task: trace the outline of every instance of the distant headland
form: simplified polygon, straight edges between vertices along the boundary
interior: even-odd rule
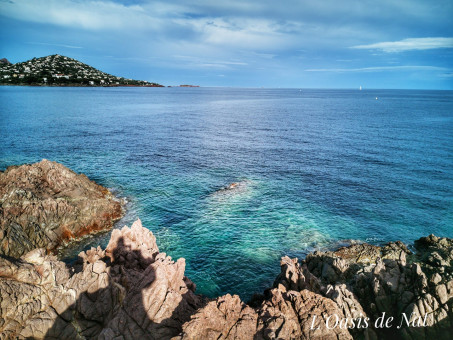
[[[62,55],[55,54],[46,57],[36,58],[23,62],[12,64],[5,58],[0,60],[0,85],[61,86],[99,86],[104,87],[127,86],[156,87],[163,87],[163,85],[146,81],[129,79],[122,77],[118,77],[101,71],[79,61]]]

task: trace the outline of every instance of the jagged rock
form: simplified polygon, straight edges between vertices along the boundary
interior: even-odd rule
[[[331,252],[317,252],[310,254],[301,262],[287,258],[282,258],[282,271],[274,285],[282,285],[289,289],[309,289],[334,301],[346,317],[356,319],[362,316],[368,318],[370,327],[350,329],[350,333],[357,339],[385,339],[389,336],[404,339],[449,339],[453,333],[453,240],[430,235],[415,242],[416,254],[412,254],[402,242],[393,242],[381,247],[366,244],[354,245]],[[375,328],[375,322],[383,313],[396,319],[392,327],[385,329]],[[423,327],[414,327],[419,323],[425,322]]]
[[[334,314],[343,319],[343,313],[332,300],[306,290],[300,291],[288,290],[282,285],[266,292],[266,296],[257,308],[253,308],[242,302],[238,296],[227,295],[211,301],[194,294],[195,285],[184,275],[185,263],[183,258],[175,262],[159,251],[153,234],[137,221],[131,227],[113,231],[110,241],[106,249],[94,248],[80,254],[78,263],[74,268],[70,268],[42,249],[36,249],[17,259],[3,256],[0,260],[0,295],[2,299],[0,306],[0,338],[68,339],[215,339],[219,338],[230,339],[352,339],[347,330],[339,328],[328,330],[325,324],[328,316]],[[309,328],[314,317],[313,328]]]
[[[183,325],[183,333],[173,339],[193,340],[198,339],[290,339],[352,339],[347,329],[337,327],[327,328],[327,324],[333,326],[336,322],[334,318],[344,319],[344,316],[333,301],[307,290],[299,291],[286,291],[285,287],[281,286],[267,292],[266,297],[258,308],[253,309],[241,301],[238,296],[225,295],[209,303],[192,316],[192,320]]]
[[[142,226],[138,219],[131,227],[113,231],[110,241],[105,250],[99,247],[80,253],[76,264],[68,266],[42,248],[32,250],[18,258],[0,255],[0,339],[171,339],[175,340],[190,339],[358,339],[370,340],[399,338],[409,340],[450,339],[453,332],[453,240],[430,235],[415,242],[416,254],[411,253],[402,242],[390,243],[382,247],[365,244],[357,244],[332,251],[309,254],[303,262],[285,256],[281,260],[281,272],[276,279],[272,288],[255,297],[248,306],[237,296],[227,295],[211,300],[195,294],[195,284],[184,276],[185,259],[174,260],[159,251],[154,235]],[[389,328],[376,327],[376,323],[384,313],[396,319]],[[39,187],[41,194],[55,195],[56,191],[45,185]],[[55,186],[67,193],[66,185],[56,179]],[[38,168],[32,170],[39,174],[47,174]],[[13,190],[11,196],[19,194]]]
[[[122,217],[122,207],[120,202],[105,188],[91,181],[84,174],[78,175],[59,163],[44,160],[36,164],[9,167],[5,172],[0,172],[0,254],[16,257],[20,256],[35,248],[44,248],[48,250],[54,250],[59,246],[94,232],[110,229],[115,221]]]
[[[47,255],[43,249],[33,250],[20,259],[0,257],[0,339],[26,338],[41,339],[112,339],[116,337],[120,339],[169,339],[182,331],[182,326],[204,302],[203,298],[194,294],[195,285],[184,276],[185,262],[181,259],[175,262],[163,253],[159,253],[153,234],[141,226],[139,219],[129,228],[125,227],[121,230],[115,230],[105,251],[99,247],[80,254],[78,268],[75,272],[53,256]]]
[[[218,298],[214,301],[209,302],[207,305],[192,316],[192,320],[184,325],[184,333],[172,339],[174,340],[181,339],[191,340],[200,339],[253,339],[256,332],[257,318],[258,316],[255,310],[243,303],[237,295],[232,296],[228,294]]]
[[[259,321],[257,333],[254,339],[310,339],[319,340],[340,339],[353,339],[348,330],[339,326],[335,326],[337,320],[344,320],[345,316],[334,302],[318,294],[305,290],[299,292],[295,291],[287,291],[281,287],[275,288],[267,293],[271,295],[264,300],[258,311],[259,315],[258,320]]]

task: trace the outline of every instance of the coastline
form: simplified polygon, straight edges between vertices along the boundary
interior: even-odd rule
[[[19,257],[27,252],[36,248],[44,248],[49,252],[58,252],[59,248],[64,247],[74,240],[79,240],[87,236],[111,229],[114,223],[124,216],[124,204],[107,189],[90,180],[85,175],[76,173],[58,163],[44,159],[37,163],[8,167],[4,172],[0,172],[0,195],[2,212],[0,229],[3,236],[0,245],[0,254],[8,256]]]
[[[16,308],[0,316],[7,322],[0,328],[0,334],[7,339],[31,337],[35,339],[93,337],[104,339],[119,337],[126,339],[146,338],[167,339],[206,339],[224,337],[228,339],[324,339],[328,338],[349,339],[387,339],[391,337],[404,337],[408,339],[448,339],[451,331],[451,316],[446,312],[453,304],[453,290],[452,267],[446,263],[453,260],[453,240],[431,236],[420,239],[414,244],[418,251],[413,255],[402,242],[392,242],[382,247],[363,244],[340,248],[333,252],[314,252],[301,262],[285,256],[281,260],[281,271],[271,287],[261,294],[256,294],[247,305],[236,295],[229,294],[211,299],[196,294],[196,285],[184,275],[185,259],[174,261],[164,253],[160,253],[154,235],[137,220],[130,228],[115,229],[105,250],[99,247],[79,253],[79,260],[70,267],[40,249],[36,249],[22,256],[19,262],[11,258],[0,256],[0,292],[5,301]],[[17,297],[31,287],[34,291],[30,297],[42,304],[31,306],[25,315],[21,311],[29,303]],[[439,268],[431,275],[430,268]],[[404,284],[394,286],[404,278]],[[435,264],[430,258],[437,255]]]
[[[40,84],[12,84],[0,83],[0,86],[16,86],[37,87],[87,87],[91,88],[100,87],[160,87],[165,88],[166,86],[158,84],[154,85],[113,85],[115,84],[109,85],[111,84],[105,85],[98,85],[76,84],[60,84],[56,85]]]
[[[0,327],[0,335],[5,338],[64,338],[93,337],[104,339],[119,337],[126,339],[146,338],[169,339],[193,339],[206,338],[255,339],[293,338],[298,339],[386,339],[390,336],[411,339],[447,339],[453,328],[453,248],[453,239],[430,236],[421,238],[414,243],[414,253],[403,243],[398,241],[379,246],[364,243],[354,244],[329,251],[314,251],[301,261],[284,255],[280,260],[281,271],[274,281],[273,285],[260,294],[255,294],[247,305],[237,296],[228,294],[210,299],[196,293],[196,285],[185,274],[185,258],[174,259],[160,252],[154,235],[137,220],[130,228],[113,229],[110,240],[105,249],[98,247],[79,253],[78,260],[69,265],[48,254],[45,249],[37,247],[19,256],[0,255],[0,295],[12,309],[2,309],[0,317],[5,321]],[[95,189],[111,195],[110,191],[91,182],[83,175],[78,175],[57,163],[44,160],[36,164],[9,167],[1,176],[16,171],[20,178],[28,178],[32,186],[19,185],[13,192],[31,198],[36,187],[48,198],[49,190],[43,190],[43,183],[62,198],[73,193],[73,183],[89,183],[90,190],[76,193],[83,196]],[[46,217],[54,209],[44,209],[39,212]],[[4,199],[12,194],[8,194],[2,198],[2,207],[8,209]],[[238,184],[228,186],[226,190],[236,190]],[[105,213],[97,211],[101,218],[108,218]],[[31,300],[19,298],[24,294],[28,295]],[[82,198],[71,196],[76,201]],[[30,301],[41,301],[31,305]]]

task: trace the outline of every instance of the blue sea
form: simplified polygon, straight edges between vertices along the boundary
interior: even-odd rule
[[[354,241],[366,241],[377,245],[398,239],[408,243],[428,234],[453,237],[453,91],[270,89],[206,88],[80,88],[0,87],[0,169],[17,164],[37,162],[44,158],[59,162],[111,189],[119,196],[127,199],[127,215],[116,227],[129,224],[137,218],[156,235],[160,249],[175,259],[185,257],[187,265],[186,273],[197,285],[197,292],[211,297],[226,293],[237,294],[246,300],[254,293],[269,287],[280,270],[279,261],[283,255],[302,258],[310,251],[331,248]],[[83,247],[108,241],[108,234],[84,242]],[[221,190],[232,183],[238,183],[233,190]]]

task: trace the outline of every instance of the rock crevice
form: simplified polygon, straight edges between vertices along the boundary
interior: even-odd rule
[[[411,253],[402,243],[391,243],[382,247],[363,244],[342,248],[333,252],[318,252],[308,255],[304,261],[282,257],[281,270],[272,287],[260,295],[255,295],[248,306],[236,295],[225,295],[212,300],[195,294],[195,284],[184,276],[185,259],[174,261],[167,255],[159,252],[154,235],[137,220],[131,227],[113,231],[110,241],[105,250],[98,247],[79,254],[79,261],[71,268],[41,248],[30,251],[19,259],[4,256],[0,257],[0,339],[24,338],[45,339],[324,339],[449,339],[452,333],[453,281],[453,240],[432,235],[418,240],[415,244],[416,254]],[[391,328],[374,327],[382,314],[396,318]],[[423,327],[414,327],[419,320],[426,320]],[[400,317],[404,313],[408,322]]]

